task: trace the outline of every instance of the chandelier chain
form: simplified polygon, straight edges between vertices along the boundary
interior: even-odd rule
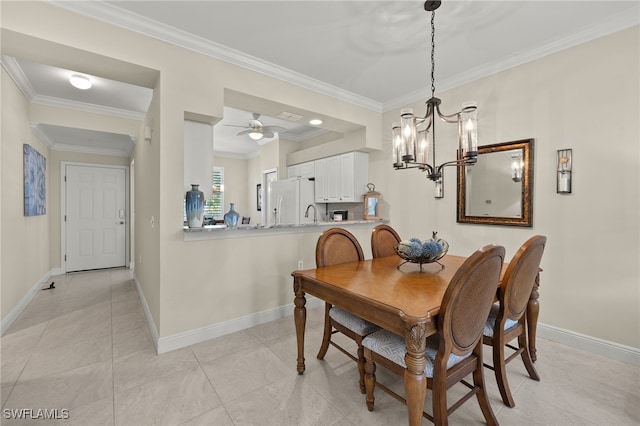
[[[435,17],[435,11],[432,11],[431,20],[431,93],[434,98],[435,90],[435,23],[434,25]]]

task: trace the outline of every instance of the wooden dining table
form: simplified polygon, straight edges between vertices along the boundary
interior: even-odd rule
[[[314,269],[292,271],[294,295],[294,317],[297,340],[297,370],[299,375],[305,372],[304,342],[306,319],[306,294],[310,294],[331,304],[342,308],[385,329],[405,337],[407,353],[405,357],[406,367],[404,378],[409,424],[420,425],[426,390],[426,379],[424,372],[426,361],[424,355],[427,337],[437,332],[437,316],[446,289],[453,276],[467,258],[447,254],[439,262],[422,265],[422,272],[418,264],[406,263],[398,268],[403,260],[396,255],[362,261],[340,264]],[[538,280],[536,279],[527,310],[527,317],[530,349],[533,357],[535,353],[535,331],[538,313]]]

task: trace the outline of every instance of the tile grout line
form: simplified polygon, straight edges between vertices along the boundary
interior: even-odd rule
[[[193,344],[189,348],[195,359],[200,369],[206,378],[212,389],[214,393],[220,402],[221,406],[224,408],[225,412],[230,420],[235,426],[235,423],[232,418],[228,410],[226,404],[222,400],[215,387],[211,379],[204,369],[200,360],[197,355],[193,350]],[[201,415],[205,413],[201,413]]]
[[[116,426],[116,420],[115,397],[115,376],[114,353],[114,337],[113,314],[113,279],[111,285],[110,311],[111,331],[111,364],[112,394],[112,407],[113,425]]]

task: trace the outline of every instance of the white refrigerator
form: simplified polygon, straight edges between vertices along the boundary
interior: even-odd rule
[[[315,204],[315,197],[314,193],[315,189],[314,181],[308,179],[298,178],[289,178],[289,179],[273,181],[269,183],[268,192],[268,204],[270,211],[268,211],[266,217],[267,225],[295,225],[314,222],[314,209],[318,208]],[[320,211],[318,209],[315,216],[319,218]],[[308,217],[305,217],[305,212],[308,210]],[[312,208],[307,209],[309,205],[313,205]]]

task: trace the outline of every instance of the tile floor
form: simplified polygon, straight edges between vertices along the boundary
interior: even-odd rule
[[[56,289],[39,292],[1,340],[1,377],[2,425],[287,425],[406,425],[405,407],[382,391],[376,391],[376,410],[369,413],[358,389],[356,364],[331,347],[324,362],[314,357],[321,340],[322,309],[309,310],[307,327],[306,374],[296,375],[295,333],[292,316],[161,355],[156,356],[129,270],[111,270],[53,277]],[[492,406],[502,425],[640,425],[640,368],[593,355],[539,338],[537,368],[543,380],[538,382],[529,379],[521,362],[515,361],[507,367],[517,407],[510,409],[502,405],[491,371],[485,370]],[[451,416],[450,423],[461,425],[485,423],[474,398]],[[34,409],[31,416],[37,417],[37,409],[58,409],[58,418],[68,414],[68,419],[48,420],[37,419],[19,420],[10,418],[11,409]],[[378,379],[402,390],[402,381],[378,368]],[[459,391],[454,387],[449,394],[452,398]],[[426,405],[431,404],[428,391]]]

